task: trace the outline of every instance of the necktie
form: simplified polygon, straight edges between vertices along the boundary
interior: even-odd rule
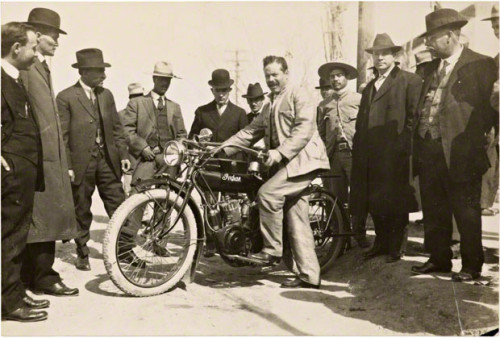
[[[47,73],[48,76],[50,73],[50,68],[49,68],[47,63],[45,59],[42,63],[42,65],[44,69]]]
[[[160,96],[158,99],[158,105],[157,107],[159,111],[162,111],[164,109],[164,105],[163,96]]]
[[[443,64],[440,71],[439,70],[438,79],[439,83],[443,82],[442,81],[445,77],[447,73],[447,68],[449,64],[449,62],[445,60],[442,60]]]
[[[96,104],[96,96],[94,90],[96,89],[91,89],[90,92],[90,99],[93,105],[95,106]]]
[[[16,81],[25,94],[26,94],[26,90],[25,90],[21,76],[19,76],[16,80]],[[28,114],[29,104],[27,100],[24,109],[25,107],[25,110],[24,115],[20,115],[24,118],[27,118],[28,116]]]

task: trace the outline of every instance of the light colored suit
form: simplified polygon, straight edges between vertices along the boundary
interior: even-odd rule
[[[231,144],[248,146],[256,142],[263,137],[266,149],[270,149],[271,139],[271,116],[274,116],[274,123],[279,141],[279,146],[275,149],[282,154],[283,159],[277,168],[272,168],[275,173],[260,189],[258,193],[261,228],[264,240],[263,252],[275,256],[283,256],[288,267],[301,279],[311,284],[318,285],[320,281],[320,268],[314,249],[313,235],[310,227],[308,213],[308,198],[298,196],[310,183],[316,176],[319,169],[329,170],[329,163],[326,153],[325,146],[318,134],[316,123],[316,112],[312,103],[302,90],[294,88],[285,88],[278,96],[269,95],[270,102],[265,103],[262,113],[249,125],[228,140],[224,144]],[[283,251],[283,220],[285,216],[290,250]],[[228,155],[237,151],[227,148]]]

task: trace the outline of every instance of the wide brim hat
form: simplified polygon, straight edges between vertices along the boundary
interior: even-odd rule
[[[30,11],[28,18],[28,20],[26,23],[36,27],[39,26],[56,30],[59,34],[68,34],[60,28],[60,17],[58,13],[49,9],[43,8],[35,8]]]
[[[426,15],[426,31],[418,37],[425,37],[441,29],[446,28],[460,28],[466,25],[468,21],[465,17],[455,10],[448,8],[442,8],[437,10]]]
[[[496,4],[492,6],[491,13],[491,17],[486,18],[481,20],[482,21],[490,21],[496,19],[498,20],[499,18],[499,6],[500,5]]]
[[[320,77],[319,82],[319,86],[315,87],[315,89],[319,89],[334,88],[331,85],[331,83],[325,79]]]
[[[348,64],[343,62],[338,61],[336,62],[332,62],[326,63],[319,67],[318,71],[318,75],[319,75],[321,79],[329,79],[330,74],[333,69],[340,69],[344,70],[346,74],[346,78],[350,80],[354,79],[358,77],[358,72],[356,68]]]
[[[141,83],[132,83],[128,85],[128,89],[129,95],[144,94],[144,89]]]
[[[254,84],[249,84],[247,89],[247,93],[241,96],[244,98],[250,99],[262,97],[267,94],[267,92],[263,92],[261,85],[258,82]]]
[[[101,68],[112,67],[109,63],[104,62],[103,57],[102,50],[95,48],[87,48],[89,49],[84,49],[76,52],[77,63],[71,65],[74,68]]]
[[[208,83],[211,87],[216,88],[229,88],[234,84],[234,80],[231,79],[228,71],[224,69],[217,69],[212,72],[212,79],[208,81]]]
[[[373,45],[373,46],[366,49],[365,50],[367,53],[372,54],[376,51],[389,50],[394,53],[396,53],[402,49],[402,46],[395,45],[391,38],[390,37],[387,33],[380,33],[382,34],[377,34],[374,40]]]
[[[173,67],[171,63],[166,61],[160,61],[155,64],[154,70],[152,74],[154,76],[165,77],[181,79],[179,76],[175,75],[173,71]]]

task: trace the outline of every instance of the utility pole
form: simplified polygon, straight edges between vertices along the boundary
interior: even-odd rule
[[[359,74],[357,81],[357,88],[367,81],[367,68],[370,60],[369,55],[365,52],[365,48],[369,48],[374,38],[375,21],[374,23],[375,12],[374,9],[376,2],[368,2],[360,1],[358,11],[359,16],[358,21],[358,32],[357,55],[357,67]]]
[[[342,2],[327,2],[326,5],[327,9],[326,14],[326,30],[324,33],[324,39],[325,57],[327,61],[339,60],[343,58],[343,51],[342,46],[343,36],[344,32],[343,31],[341,17],[342,13],[346,10],[346,5]]]
[[[231,51],[228,52],[234,53],[234,59],[227,60],[230,62],[234,63],[234,69],[233,69],[235,85],[234,86],[234,101],[237,106],[238,102],[240,95],[239,96],[240,91],[239,87],[240,83],[240,71],[241,63],[247,60],[244,60],[240,59],[240,53],[245,51],[244,50],[240,50],[236,49],[237,50]]]

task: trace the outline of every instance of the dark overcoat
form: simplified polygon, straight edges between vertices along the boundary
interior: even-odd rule
[[[421,90],[422,81],[419,76],[402,70],[395,66],[377,92],[375,85],[376,78],[369,82],[363,91],[359,112],[356,123],[356,131],[353,138],[353,162],[349,208],[352,215],[364,215],[368,212],[378,215],[398,215],[419,210],[415,197],[414,191],[410,184],[410,161],[412,128]]]
[[[75,216],[75,209],[72,197],[71,183],[69,178],[67,161],[57,109],[50,76],[44,68],[40,61],[37,57],[29,70],[20,72],[23,83],[27,91],[33,112],[37,118],[40,129],[40,133],[43,152],[43,167],[45,183],[45,191],[35,193],[34,205],[31,225],[28,237],[28,243],[45,242],[71,239],[78,236],[78,227]]]
[[[95,145],[97,128],[96,123],[96,116],[90,100],[89,100],[79,82],[73,86],[69,87],[58,94],[56,100],[60,116],[61,126],[68,162],[68,167],[74,170],[75,176],[75,180],[73,184],[78,185],[82,182],[91,157],[91,152]],[[128,159],[127,146],[122,124],[116,109],[114,98],[111,92],[107,89],[103,88],[99,88],[96,93],[98,103],[102,118],[103,130],[106,150],[110,160],[112,169],[117,179],[121,180],[121,160]]]

